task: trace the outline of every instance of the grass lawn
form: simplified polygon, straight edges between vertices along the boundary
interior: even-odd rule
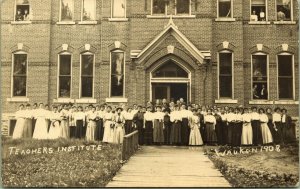
[[[64,139],[50,140],[45,140],[23,139],[13,140],[6,137],[2,137],[2,181],[4,187],[88,187],[103,187],[110,181],[121,166],[121,150],[118,145],[108,144],[104,144],[100,142],[89,142],[81,140],[68,140]],[[61,147],[69,147],[64,149]],[[72,148],[69,146],[75,146]]]
[[[223,173],[225,177],[233,186],[240,187],[250,187],[259,186],[264,187],[289,186],[293,186],[299,184],[299,146],[296,144],[290,145],[280,146],[280,151],[267,151],[263,150],[262,153],[259,149],[257,153],[256,153],[229,155],[219,156],[212,150],[218,147],[211,147],[206,146],[205,149],[208,155],[218,169]]]

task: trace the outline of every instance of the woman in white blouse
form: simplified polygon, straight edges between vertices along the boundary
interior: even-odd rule
[[[241,141],[242,146],[243,145],[252,145],[253,135],[253,133],[251,123],[251,115],[252,111],[247,108],[244,108],[244,114],[242,115],[243,125]]]
[[[49,115],[49,111],[44,109],[44,104],[42,103],[39,104],[39,109],[37,110],[35,115],[34,115],[36,119],[35,129],[33,134],[33,138],[38,139],[47,139],[48,137],[48,120],[50,116]]]
[[[24,106],[22,103],[19,107],[19,109],[15,114],[15,118],[17,119],[15,127],[12,138],[14,139],[21,138],[24,136],[25,122],[26,115],[25,114]]]
[[[214,116],[212,114],[212,110],[210,109],[207,110],[207,115],[204,116],[204,120],[206,133],[206,139],[208,144],[215,144],[217,142],[217,138],[215,130],[216,120]]]
[[[265,114],[265,110],[261,108],[259,110],[259,117],[261,125],[261,130],[262,134],[263,144],[269,144],[273,142],[272,134],[271,133],[267,124],[269,119],[268,120],[268,116]]]

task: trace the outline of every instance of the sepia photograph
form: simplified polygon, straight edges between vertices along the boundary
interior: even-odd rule
[[[0,76],[1,154],[1,188],[47,188],[160,187],[241,188],[249,187],[264,188],[299,188],[299,2],[295,0],[0,0],[0,40],[1,72]]]

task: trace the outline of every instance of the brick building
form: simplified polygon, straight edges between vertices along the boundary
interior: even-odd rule
[[[298,67],[298,7],[297,0],[124,0],[4,0],[1,5],[1,56],[2,70],[1,74],[2,110],[2,132],[7,132],[8,121],[21,103],[43,102],[48,104],[69,102],[84,105],[92,103],[113,103],[144,104],[148,101],[165,98],[175,100],[182,96],[186,101],[203,105],[212,104],[234,106],[285,107],[293,117],[298,115],[299,78]]]

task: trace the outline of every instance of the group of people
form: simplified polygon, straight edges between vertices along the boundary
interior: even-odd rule
[[[23,13],[21,9],[18,9],[16,13],[15,20],[16,21],[30,21],[31,19],[31,15],[29,13],[28,9],[24,9]]]
[[[168,103],[165,99],[161,102],[157,101],[154,105],[149,101],[146,106],[134,105],[128,108],[125,104],[120,107],[113,107],[107,104],[93,106],[89,105],[85,107],[68,104],[53,106],[50,111],[49,106],[42,103],[33,105],[33,108],[29,103],[25,106],[21,104],[19,109],[16,113],[17,122],[13,134],[13,138],[31,137],[37,139],[73,138],[100,141],[119,144],[123,142],[124,135],[128,134],[138,129],[139,145],[201,145],[205,144],[212,145],[227,145],[231,146],[277,144],[288,143],[294,141],[291,116],[287,115],[287,109],[275,108],[274,114],[270,108],[265,109],[254,107],[248,108],[238,107],[234,107],[201,106],[197,104],[187,104],[181,99],[176,102]]]

